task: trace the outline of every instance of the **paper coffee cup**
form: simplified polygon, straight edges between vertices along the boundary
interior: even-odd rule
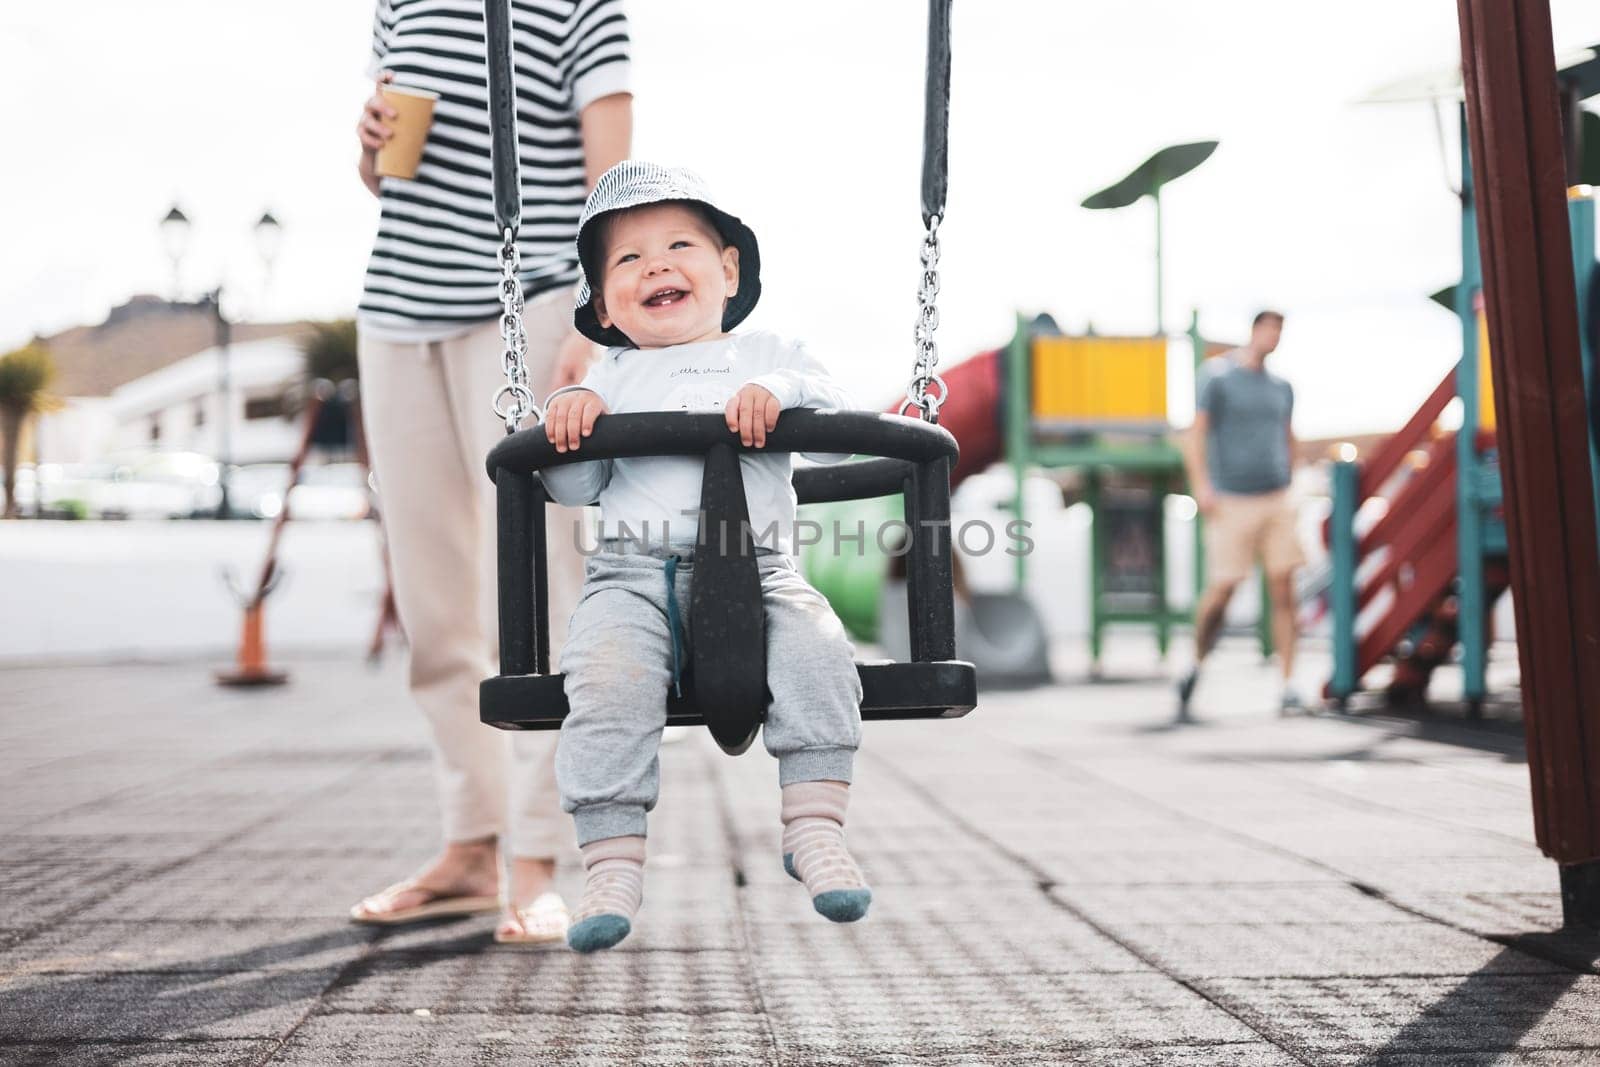
[[[384,121],[394,130],[391,139],[377,152],[377,173],[382,176],[410,179],[415,176],[431,124],[433,109],[439,93],[407,86],[385,85],[379,90],[387,105],[396,112],[395,116]]]

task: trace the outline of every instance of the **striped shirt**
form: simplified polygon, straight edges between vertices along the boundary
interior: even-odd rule
[[[482,0],[377,0],[370,75],[391,70],[395,83],[439,93],[422,159],[414,179],[381,178],[381,217],[359,307],[362,326],[397,338],[430,339],[466,329],[500,314],[496,253],[501,242],[494,221]],[[526,296],[575,283],[578,273],[574,240],[586,193],[585,162],[578,115],[585,106],[601,97],[629,90],[629,32],[622,0],[511,0],[523,204],[519,243]]]

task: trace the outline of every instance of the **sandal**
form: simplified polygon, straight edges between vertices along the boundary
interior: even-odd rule
[[[457,895],[431,889],[408,880],[397,883],[353,906],[350,912],[351,920],[358,923],[378,925],[399,925],[428,919],[479,914],[499,910],[499,896],[471,895]],[[393,901],[407,891],[426,894],[422,902],[405,908],[394,908]]]
[[[540,944],[561,942],[565,940],[570,921],[569,909],[561,896],[553,891],[547,891],[525,906],[511,908],[511,913],[496,927],[494,941],[504,944]]]

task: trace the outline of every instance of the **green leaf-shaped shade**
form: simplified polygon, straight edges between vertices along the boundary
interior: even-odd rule
[[[1080,206],[1090,209],[1108,209],[1124,207],[1132,204],[1142,197],[1155,194],[1163,185],[1193,170],[1210,157],[1218,145],[1218,141],[1203,141],[1169,146],[1158,151],[1123,179],[1085,199]]]

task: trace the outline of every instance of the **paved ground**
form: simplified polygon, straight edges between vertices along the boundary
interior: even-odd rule
[[[964,722],[871,727],[852,814],[851,838],[877,892],[871,918],[852,929],[825,924],[778,868],[775,769],[760,752],[729,761],[698,735],[664,750],[666,798],[654,822],[645,914],[624,948],[598,957],[494,947],[487,919],[386,935],[344,923],[345,908],[426,856],[434,833],[429,766],[395,666],[373,673],[344,662],[295,662],[293,687],[270,694],[217,691],[202,665],[0,670],[0,1064],[845,1064],[1556,1064],[1600,1062],[1600,941],[1559,934],[1554,868],[1532,847],[1525,765],[1503,739],[1463,734],[1448,743],[1415,737],[1416,727],[1264,715],[1272,683],[1240,645],[1197,698],[1206,725],[1169,729],[1166,685],[1155,680],[995,695]]]

